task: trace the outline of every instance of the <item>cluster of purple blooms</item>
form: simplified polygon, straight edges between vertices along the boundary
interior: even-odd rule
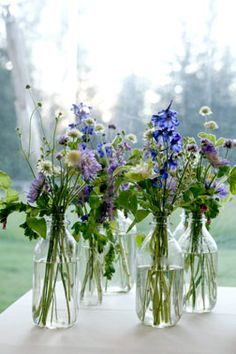
[[[176,129],[179,124],[177,117],[177,112],[170,109],[172,102],[170,102],[169,106],[164,110],[160,111],[157,115],[152,116],[151,120],[153,127],[153,137],[155,140],[157,145],[157,149],[154,148],[150,149],[150,154],[155,164],[154,172],[161,174],[158,178],[153,180],[153,186],[157,186],[158,182],[161,187],[163,185],[162,180],[167,180],[169,174],[168,170],[176,170],[177,166],[177,158],[178,153],[182,150],[182,140],[181,136]],[[156,163],[157,151],[161,148],[164,156],[168,158],[164,161],[162,166],[158,166],[157,161]]]
[[[216,149],[209,139],[203,139],[201,142],[201,152],[203,156],[207,158],[207,159],[214,168],[218,168],[224,166],[228,166],[230,163],[230,161],[223,159],[220,158]]]

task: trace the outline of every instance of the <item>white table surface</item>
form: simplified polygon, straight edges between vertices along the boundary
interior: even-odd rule
[[[236,288],[219,288],[217,305],[212,313],[197,315],[185,314],[175,327],[164,329],[157,329],[140,324],[134,309],[135,305],[134,294],[110,296],[106,296],[103,305],[99,307],[84,307],[80,309],[78,324],[71,329],[55,330],[42,329],[34,326],[31,317],[31,291],[23,296],[0,315],[0,354],[96,354],[193,354],[236,354]]]

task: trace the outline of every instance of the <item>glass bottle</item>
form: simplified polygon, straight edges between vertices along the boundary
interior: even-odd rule
[[[34,323],[41,327],[46,327],[51,329],[60,328],[65,328],[73,326],[77,322],[78,308],[78,303],[77,298],[78,294],[77,271],[77,243],[66,228],[65,218],[64,213],[59,213],[52,215],[48,223],[46,239],[41,238],[37,243],[35,247],[33,259],[34,263],[33,284],[33,303],[32,310]]]
[[[133,227],[130,232],[127,233],[127,231],[132,222],[130,218],[124,216],[124,214],[119,210],[117,216],[117,221],[115,225],[113,234],[115,250],[115,259],[113,263],[115,270],[114,274],[110,280],[104,277],[104,290],[106,294],[113,293],[126,293],[130,291],[134,283],[135,269],[136,245],[135,235],[136,237],[136,227]]]
[[[183,235],[187,228],[188,227],[189,213],[188,213],[183,209],[180,215],[180,221],[176,228],[175,229],[173,233],[173,237],[178,241],[181,236]]]
[[[182,314],[183,288],[183,259],[181,249],[169,230],[166,219],[159,219],[158,218],[154,224],[151,231],[144,241],[137,255],[136,307],[136,311],[139,318],[145,325],[150,325],[154,327],[161,328],[173,326],[178,322]]]
[[[82,266],[79,268],[80,290],[80,301],[83,305],[90,306],[94,306],[102,304],[103,294],[103,287],[102,283],[103,277],[102,278],[103,272],[103,254],[99,252],[97,243],[96,238],[92,237],[87,240],[82,239],[81,242],[80,257],[79,262]]]
[[[184,258],[184,308],[186,312],[196,312],[198,313],[211,311],[215,306],[217,298],[217,284],[216,280],[218,255],[217,246],[213,238],[210,234],[206,227],[206,217],[199,215],[192,215],[190,218],[188,227],[186,231],[182,236],[179,241],[181,247],[183,252]]]

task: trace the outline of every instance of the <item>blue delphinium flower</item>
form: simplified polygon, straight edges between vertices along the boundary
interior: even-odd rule
[[[182,139],[180,134],[178,133],[174,133],[170,141],[170,148],[172,151],[179,152],[182,150]]]
[[[71,109],[75,115],[77,119],[77,122],[80,123],[84,120],[91,116],[92,107],[86,105],[81,102],[77,106],[76,104],[72,104],[72,108]]]
[[[173,158],[173,154],[172,154],[168,161],[168,166],[171,170],[175,171],[177,168],[177,163],[176,159]]]
[[[167,108],[167,109],[160,111],[157,115],[153,115],[151,119],[152,123],[153,123],[154,127],[158,127],[162,129],[166,129],[164,128],[170,129],[179,125],[179,122],[177,118],[177,112],[173,110],[170,109],[172,102],[172,100]]]
[[[97,146],[97,151],[100,158],[104,158],[105,154],[103,148],[103,144],[101,143],[100,142]]]

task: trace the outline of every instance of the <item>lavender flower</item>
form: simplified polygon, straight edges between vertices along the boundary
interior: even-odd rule
[[[42,190],[45,183],[45,175],[41,172],[37,175],[39,176],[35,179],[33,181],[31,185],[30,190],[27,196],[27,198],[28,202],[33,203],[36,201],[40,194]]]

